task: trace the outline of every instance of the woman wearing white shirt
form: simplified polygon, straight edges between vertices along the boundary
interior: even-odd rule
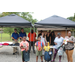
[[[54,41],[55,47],[55,51],[54,56],[52,62],[54,62],[58,51],[58,48],[63,45],[63,39],[64,41],[63,36],[62,38],[60,33],[57,33],[57,36]],[[59,56],[59,62],[61,62],[61,56]]]
[[[42,32],[41,38],[41,42],[45,43],[44,44],[45,47],[46,39],[45,37],[44,39],[44,33]],[[44,55],[44,49],[42,52],[42,55]]]

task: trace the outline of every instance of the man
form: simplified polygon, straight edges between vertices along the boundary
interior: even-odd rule
[[[33,28],[29,34],[28,33],[29,41],[29,53],[31,49],[31,45],[33,45],[33,53],[35,53],[34,46],[36,39],[36,34],[33,30]]]
[[[17,29],[14,29],[14,33],[12,33],[12,36],[13,44],[18,43],[19,36],[17,32]],[[13,50],[13,54],[14,56],[17,51],[17,47],[14,47]]]
[[[21,42],[23,38],[25,36],[26,37],[27,36],[26,33],[25,33],[23,28],[21,28],[21,31],[19,35],[20,39]]]

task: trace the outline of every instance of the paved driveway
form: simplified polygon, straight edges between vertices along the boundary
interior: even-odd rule
[[[4,47],[0,48],[0,62],[22,62],[21,55],[21,51],[19,49],[20,54],[19,55],[15,55],[11,54],[13,53],[13,48],[11,47]],[[36,54],[33,53],[33,51],[31,51],[30,56],[30,61],[28,62],[36,62]],[[67,62],[67,57],[65,53],[64,54],[64,60],[62,56],[62,62]],[[74,49],[73,58],[74,63],[75,61],[75,51]],[[59,60],[59,58],[57,54],[56,61],[57,63]],[[40,56],[39,58],[39,63],[40,61]]]

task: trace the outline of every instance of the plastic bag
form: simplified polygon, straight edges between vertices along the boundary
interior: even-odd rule
[[[63,55],[63,47],[60,47],[58,51],[58,55],[61,56]]]

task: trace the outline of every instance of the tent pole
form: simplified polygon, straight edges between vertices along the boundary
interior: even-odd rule
[[[38,29],[37,31],[37,37],[38,35]]]
[[[31,41],[31,26],[30,28],[30,43]]]
[[[33,45],[34,47],[34,51],[35,49],[35,41],[33,40],[34,41]],[[35,26],[34,28],[34,34],[35,32]],[[35,38],[35,33],[34,35],[34,40]]]
[[[73,30],[73,37],[74,35],[74,28]]]
[[[35,33],[35,27],[33,27],[33,30],[34,32]],[[34,38],[35,34],[34,34],[33,37],[33,41],[34,43]]]
[[[2,30],[1,32],[1,44],[2,42]],[[3,26],[2,29],[3,31]]]
[[[30,47],[31,45],[31,26],[30,28]]]
[[[1,33],[1,43],[2,41],[2,31]]]

